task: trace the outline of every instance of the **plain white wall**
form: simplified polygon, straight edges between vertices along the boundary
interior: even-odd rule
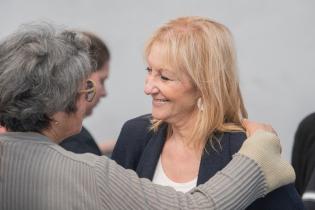
[[[112,55],[110,79],[106,82],[109,94],[97,107],[92,117],[87,118],[84,124],[89,128],[98,141],[105,139],[116,138],[124,121],[142,114],[150,112],[150,98],[143,94],[143,82],[145,74],[145,64],[143,58],[143,47],[147,39],[157,27],[171,19],[180,16],[192,15],[205,16],[213,18],[229,27],[234,36],[237,49],[241,87],[250,118],[256,120],[271,123],[278,132],[281,138],[285,157],[289,159],[291,155],[291,150],[294,133],[299,122],[305,115],[314,111],[315,98],[313,95],[315,88],[314,78],[315,74],[315,68],[313,63],[315,59],[315,1],[309,0],[241,0],[237,1],[219,0],[160,0],[156,1],[146,0],[131,1],[121,0],[56,0],[52,1],[36,0],[21,1],[13,0],[0,0],[0,38],[14,31],[22,23],[38,20],[47,20],[70,27],[93,31],[105,40],[110,48]]]

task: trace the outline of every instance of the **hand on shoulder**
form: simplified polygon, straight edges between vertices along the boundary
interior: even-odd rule
[[[256,121],[251,121],[247,119],[243,119],[242,122],[243,127],[245,128],[247,137],[249,137],[253,135],[256,131],[260,130],[272,133],[276,135],[277,135],[277,133],[270,124],[255,122]]]
[[[246,139],[238,153],[242,155],[246,156],[255,161],[261,168],[265,176],[268,189],[268,193],[269,192],[281,186],[294,182],[295,178],[295,173],[292,166],[285,160],[281,158],[281,148],[280,141],[277,134],[274,130],[271,125],[246,120],[242,123],[248,134],[248,138]]]

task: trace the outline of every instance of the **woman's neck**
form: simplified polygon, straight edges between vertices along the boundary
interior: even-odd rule
[[[197,119],[197,113],[192,113],[192,114],[186,117],[185,118],[185,119],[180,120],[175,123],[169,123],[168,138],[168,139],[176,141],[181,141],[186,145],[191,145],[192,141],[194,141],[191,136],[192,132],[195,127]]]
[[[58,144],[62,141],[62,138],[60,138],[57,131],[53,128],[50,128],[46,129],[40,132],[43,135],[47,137],[55,143]]]

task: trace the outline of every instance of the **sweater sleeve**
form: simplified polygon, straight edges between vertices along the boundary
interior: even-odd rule
[[[240,154],[236,154],[233,159],[223,170],[219,172],[206,183],[197,187],[185,194],[177,191],[170,187],[165,187],[154,184],[147,179],[139,178],[134,171],[125,169],[118,165],[113,161],[102,157],[97,161],[96,168],[97,185],[99,190],[99,196],[104,209],[242,209],[248,206],[256,199],[265,195],[267,191],[267,189],[263,173],[255,161]]]

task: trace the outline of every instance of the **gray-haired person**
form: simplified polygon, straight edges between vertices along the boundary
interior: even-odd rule
[[[91,74],[88,79],[92,79],[95,83],[96,93],[93,101],[88,104],[86,110],[86,117],[90,116],[93,112],[94,109],[102,98],[107,96],[107,92],[105,83],[108,78],[109,74],[110,52],[106,44],[96,35],[90,32],[85,31],[81,31],[82,34],[86,36],[90,39],[89,50],[90,59],[92,64]],[[112,151],[116,141],[114,140],[107,141],[103,143],[98,145],[90,132],[83,125],[80,133],[67,138],[60,143],[60,146],[69,151],[76,153],[92,153],[98,155],[106,154],[108,157]]]
[[[197,187],[185,194],[169,188],[155,185],[146,179],[139,179],[134,171],[124,169],[104,156],[97,156],[90,154],[74,154],[63,149],[58,144],[63,139],[80,131],[86,110],[87,103],[91,102],[95,94],[95,87],[93,81],[87,79],[91,70],[87,47],[89,40],[81,34],[67,31],[59,32],[52,26],[48,24],[27,25],[15,33],[10,35],[0,43],[0,124],[6,128],[8,132],[0,135],[0,209],[29,209],[33,210],[42,209],[99,209],[234,209],[241,209],[247,206],[254,200],[265,195],[272,190],[294,180],[294,173],[291,166],[285,161],[280,158],[280,142],[274,134],[262,131],[256,133],[246,141],[239,152],[225,168],[205,184]]]

